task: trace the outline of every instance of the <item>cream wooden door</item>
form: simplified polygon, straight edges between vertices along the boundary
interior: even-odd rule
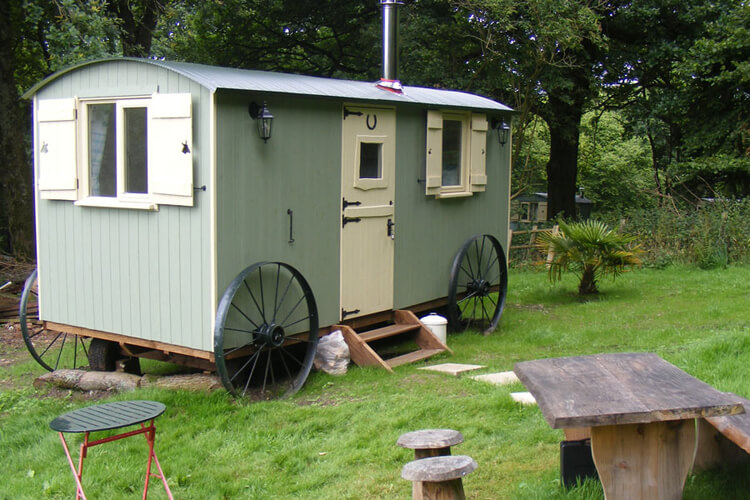
[[[394,191],[395,166],[395,142],[396,122],[394,109],[346,105],[343,110],[342,142],[341,287],[341,319],[347,319],[393,308],[393,282],[395,223]]]

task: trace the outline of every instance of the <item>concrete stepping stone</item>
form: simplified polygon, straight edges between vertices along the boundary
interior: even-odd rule
[[[510,385],[515,383],[520,382],[518,378],[513,371],[508,371],[504,372],[478,375],[471,376],[472,379],[476,380],[490,383],[496,385]]]
[[[458,376],[463,373],[480,369],[485,368],[485,365],[462,364],[456,363],[444,363],[441,364],[417,368],[420,370],[426,370],[449,374],[449,375]]]
[[[510,394],[511,398],[515,401],[524,405],[536,405],[537,403],[533,395],[529,392],[514,392]]]

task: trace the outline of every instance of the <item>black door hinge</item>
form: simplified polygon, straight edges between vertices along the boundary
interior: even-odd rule
[[[352,311],[347,311],[342,308],[341,311],[341,319],[343,320],[347,316],[356,314],[360,312],[360,309],[350,310]]]
[[[345,119],[350,115],[358,116],[362,116],[364,112],[360,111],[350,111],[349,108],[344,108],[343,118]]]
[[[342,228],[348,223],[353,223],[360,222],[362,218],[358,217],[352,217],[342,216]]]
[[[344,198],[342,198],[342,210],[345,210],[347,207],[352,206],[359,206],[363,203],[360,201],[348,201]]]

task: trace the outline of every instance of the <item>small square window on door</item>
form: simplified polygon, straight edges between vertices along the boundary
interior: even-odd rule
[[[359,179],[382,179],[382,143],[374,143],[360,142],[359,169]]]
[[[368,135],[366,136],[358,136],[355,156],[357,164],[355,171],[354,187],[361,190],[385,188],[388,184],[388,180],[384,174],[384,169],[383,162],[386,137],[373,136]]]

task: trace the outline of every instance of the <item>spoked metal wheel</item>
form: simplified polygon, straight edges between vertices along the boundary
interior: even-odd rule
[[[463,331],[469,328],[479,329],[486,335],[492,332],[497,326],[504,307],[507,289],[507,268],[505,254],[497,239],[490,234],[474,236],[467,240],[455,256],[451,269],[448,300],[448,318],[450,326],[455,331]]]
[[[88,350],[91,339],[73,334],[46,329],[43,322],[39,321],[39,309],[38,304],[39,290],[36,268],[27,279],[22,293],[19,310],[20,325],[24,341],[31,355],[41,366],[50,371],[58,369],[66,369],[88,367]]]
[[[312,292],[305,278],[293,267],[280,262],[261,262],[248,267],[233,280],[224,293],[218,306],[214,335],[214,354],[217,371],[226,389],[233,394],[254,399],[268,399],[288,396],[296,392],[306,380],[312,366],[318,340],[318,316],[316,303]]]

